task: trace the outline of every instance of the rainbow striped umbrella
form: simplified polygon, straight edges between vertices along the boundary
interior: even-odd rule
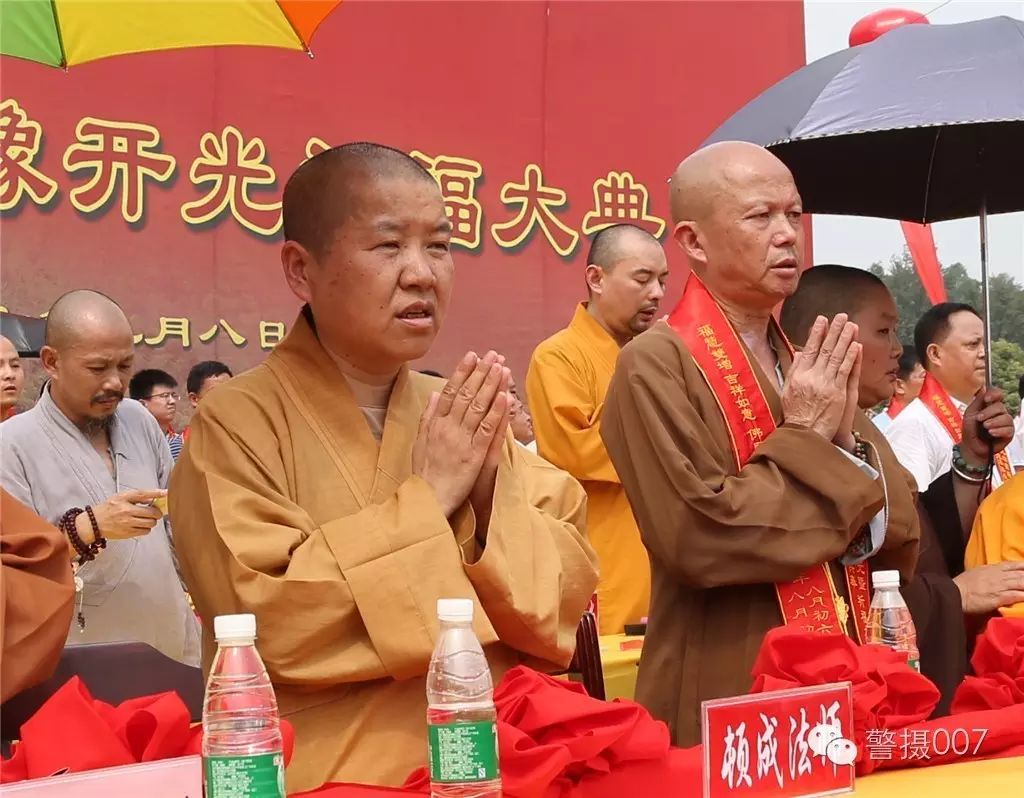
[[[309,43],[318,26],[342,0],[0,0],[0,53],[56,67],[65,68],[116,55],[167,49],[222,45],[268,46],[310,52]]]

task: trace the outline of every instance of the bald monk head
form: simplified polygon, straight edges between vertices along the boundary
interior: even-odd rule
[[[49,377],[51,397],[66,417],[84,431],[90,431],[107,426],[125,394],[132,371],[134,360],[133,332],[127,317],[115,302],[101,293],[89,290],[77,290],[64,295],[52,306],[47,317],[44,346],[39,355]]]
[[[25,376],[18,351],[12,342],[4,336],[0,336],[0,421],[6,419],[15,409],[23,388]]]
[[[900,361],[903,351],[898,335],[899,316],[893,296],[880,278],[866,270],[834,264],[823,264],[805,271],[795,293],[785,300],[780,316],[780,325],[794,346],[803,347],[818,315],[831,319],[843,312],[858,326],[858,337],[863,353],[860,373],[858,402],[862,409],[871,408],[892,398],[896,390],[900,372]]]
[[[674,226],[673,235],[694,270],[715,297],[725,305],[760,311],[771,309],[796,290],[803,261],[802,204],[791,173],[781,161],[762,147],[744,142],[722,142],[700,149],[680,163],[671,179],[670,199]]]
[[[425,355],[440,329],[450,298],[453,270],[450,242],[452,230],[438,185],[431,175],[405,153],[378,144],[356,142],[325,151],[302,164],[290,178],[283,193],[284,242],[280,258],[291,291],[310,308],[321,342],[334,357],[344,360],[355,374],[374,382],[392,377],[403,364]]]
[[[602,229],[593,237],[587,259],[586,278],[589,299],[588,310],[621,346],[648,328],[656,319],[668,274],[668,265],[663,248],[656,238],[646,231],[632,224],[619,224]]]

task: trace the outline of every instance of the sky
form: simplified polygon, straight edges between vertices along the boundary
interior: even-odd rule
[[[903,0],[876,2],[872,0],[804,0],[806,53],[808,63],[848,46],[849,31],[859,19],[875,11],[893,7],[917,11],[928,16],[931,24],[951,24],[994,16],[1009,16],[1024,20],[1024,0],[961,0],[918,2]],[[897,221],[841,216],[815,215],[813,219],[814,260],[819,263],[830,262],[865,267],[876,261],[887,262],[892,255],[902,252],[905,242]],[[989,216],[989,263],[991,273],[1004,272],[1024,284],[1024,213]],[[961,261],[975,277],[980,274],[979,226],[977,218],[935,223],[933,229],[939,259],[945,265]]]

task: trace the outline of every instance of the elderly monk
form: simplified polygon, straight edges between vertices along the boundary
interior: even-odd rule
[[[980,508],[966,548],[965,564],[968,568],[979,567],[990,567],[994,564],[1024,570],[1024,472],[1013,477],[985,499]],[[1000,609],[1001,614],[1024,618],[1024,578],[1016,586],[1016,591],[1007,595],[1007,601]]]
[[[626,623],[638,623],[648,612],[650,596],[650,565],[628,499],[599,434],[606,395],[621,347],[654,323],[669,271],[663,247],[650,233],[627,223],[603,229],[594,236],[587,259],[586,278],[588,301],[579,304],[569,326],[541,343],[532,355],[527,378],[527,387],[540,455],[581,481],[588,495],[587,532],[599,558],[598,615],[601,634],[622,634]]]
[[[886,496],[876,468],[897,468],[869,451],[873,465],[861,459],[855,432],[872,441],[880,434],[856,406],[861,354],[856,327],[841,314],[830,324],[819,316],[802,353],[793,355],[771,311],[797,288],[803,257],[802,207],[791,173],[775,156],[754,145],[728,141],[702,149],[682,162],[670,181],[674,234],[692,269],[681,303],[669,317],[623,348],[606,403],[601,432],[632,505],[652,560],[652,611],[638,681],[637,699],[670,725],[676,744],[689,745],[700,741],[699,705],[707,699],[745,693],[751,685],[750,671],[766,631],[785,623],[811,633],[847,633],[864,640],[871,568],[896,568],[909,578],[916,562],[918,523],[909,494],[897,494],[882,513]]]
[[[289,791],[306,790],[329,780],[399,784],[427,758],[425,675],[437,637],[436,600],[443,597],[472,598],[478,607],[475,625],[496,679],[518,662],[546,669],[564,668],[572,656],[576,626],[596,584],[595,559],[582,533],[586,496],[575,480],[516,445],[509,432],[509,371],[496,353],[464,355],[447,382],[410,370],[408,363],[426,355],[446,316],[452,285],[451,227],[438,186],[429,173],[403,153],[377,144],[359,143],[333,148],[303,163],[288,181],[283,200],[285,238],[281,256],[286,282],[304,306],[288,338],[258,368],[221,385],[200,404],[190,439],[172,479],[171,510],[184,573],[201,616],[253,611],[258,618],[260,651],[271,676],[282,712],[295,726],[297,752],[288,773]],[[215,646],[208,623],[204,640],[207,666]]]
[[[177,573],[173,549],[161,511],[152,504],[163,500],[173,463],[168,444],[154,417],[138,402],[124,398],[134,362],[133,332],[126,315],[111,299],[94,291],[82,290],[67,293],[55,302],[48,314],[41,360],[50,380],[35,407],[5,422],[0,440],[0,480],[7,491],[53,525],[72,528],[90,556],[69,546],[68,557],[83,562],[78,574],[84,583],[77,622],[67,631],[69,643],[136,641],[147,643],[169,657],[189,665],[199,665],[199,628]]]
[[[0,488],[0,626],[0,704],[21,691],[48,679],[57,665],[71,619],[75,592],[66,541],[60,532]]]
[[[1024,563],[1006,563],[950,572],[944,554],[958,544],[961,566],[965,538],[978,507],[979,485],[954,472],[933,482],[919,507],[922,532],[917,574],[901,589],[915,620],[922,671],[939,687],[942,695],[938,711],[944,715],[967,668],[967,645],[963,615],[983,616],[1018,599],[1024,589]],[[898,311],[890,291],[878,277],[865,270],[826,263],[804,273],[796,292],[785,301],[780,316],[781,327],[794,345],[803,345],[816,318],[844,313],[857,325],[863,351],[858,400],[862,410],[890,401],[896,393],[902,348],[897,337]],[[1001,390],[981,393],[967,410],[963,442],[964,457],[978,469],[988,462],[989,445],[978,432],[984,426],[1005,446],[1013,423],[1001,400]],[[885,473],[888,494],[916,494],[916,480],[905,468]],[[885,438],[876,438],[874,444],[886,453],[885,462],[893,463],[891,448]]]

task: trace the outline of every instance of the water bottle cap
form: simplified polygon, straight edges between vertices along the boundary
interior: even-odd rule
[[[214,626],[216,641],[246,639],[256,639],[256,620],[254,614],[236,614],[234,615],[223,615],[214,617]]]
[[[877,571],[872,574],[872,584],[875,589],[884,588],[890,588],[894,587],[898,588],[900,583],[900,573],[896,570],[888,570],[884,571]]]
[[[437,610],[438,618],[443,621],[472,621],[474,612],[474,605],[472,599],[439,599],[437,602]]]

